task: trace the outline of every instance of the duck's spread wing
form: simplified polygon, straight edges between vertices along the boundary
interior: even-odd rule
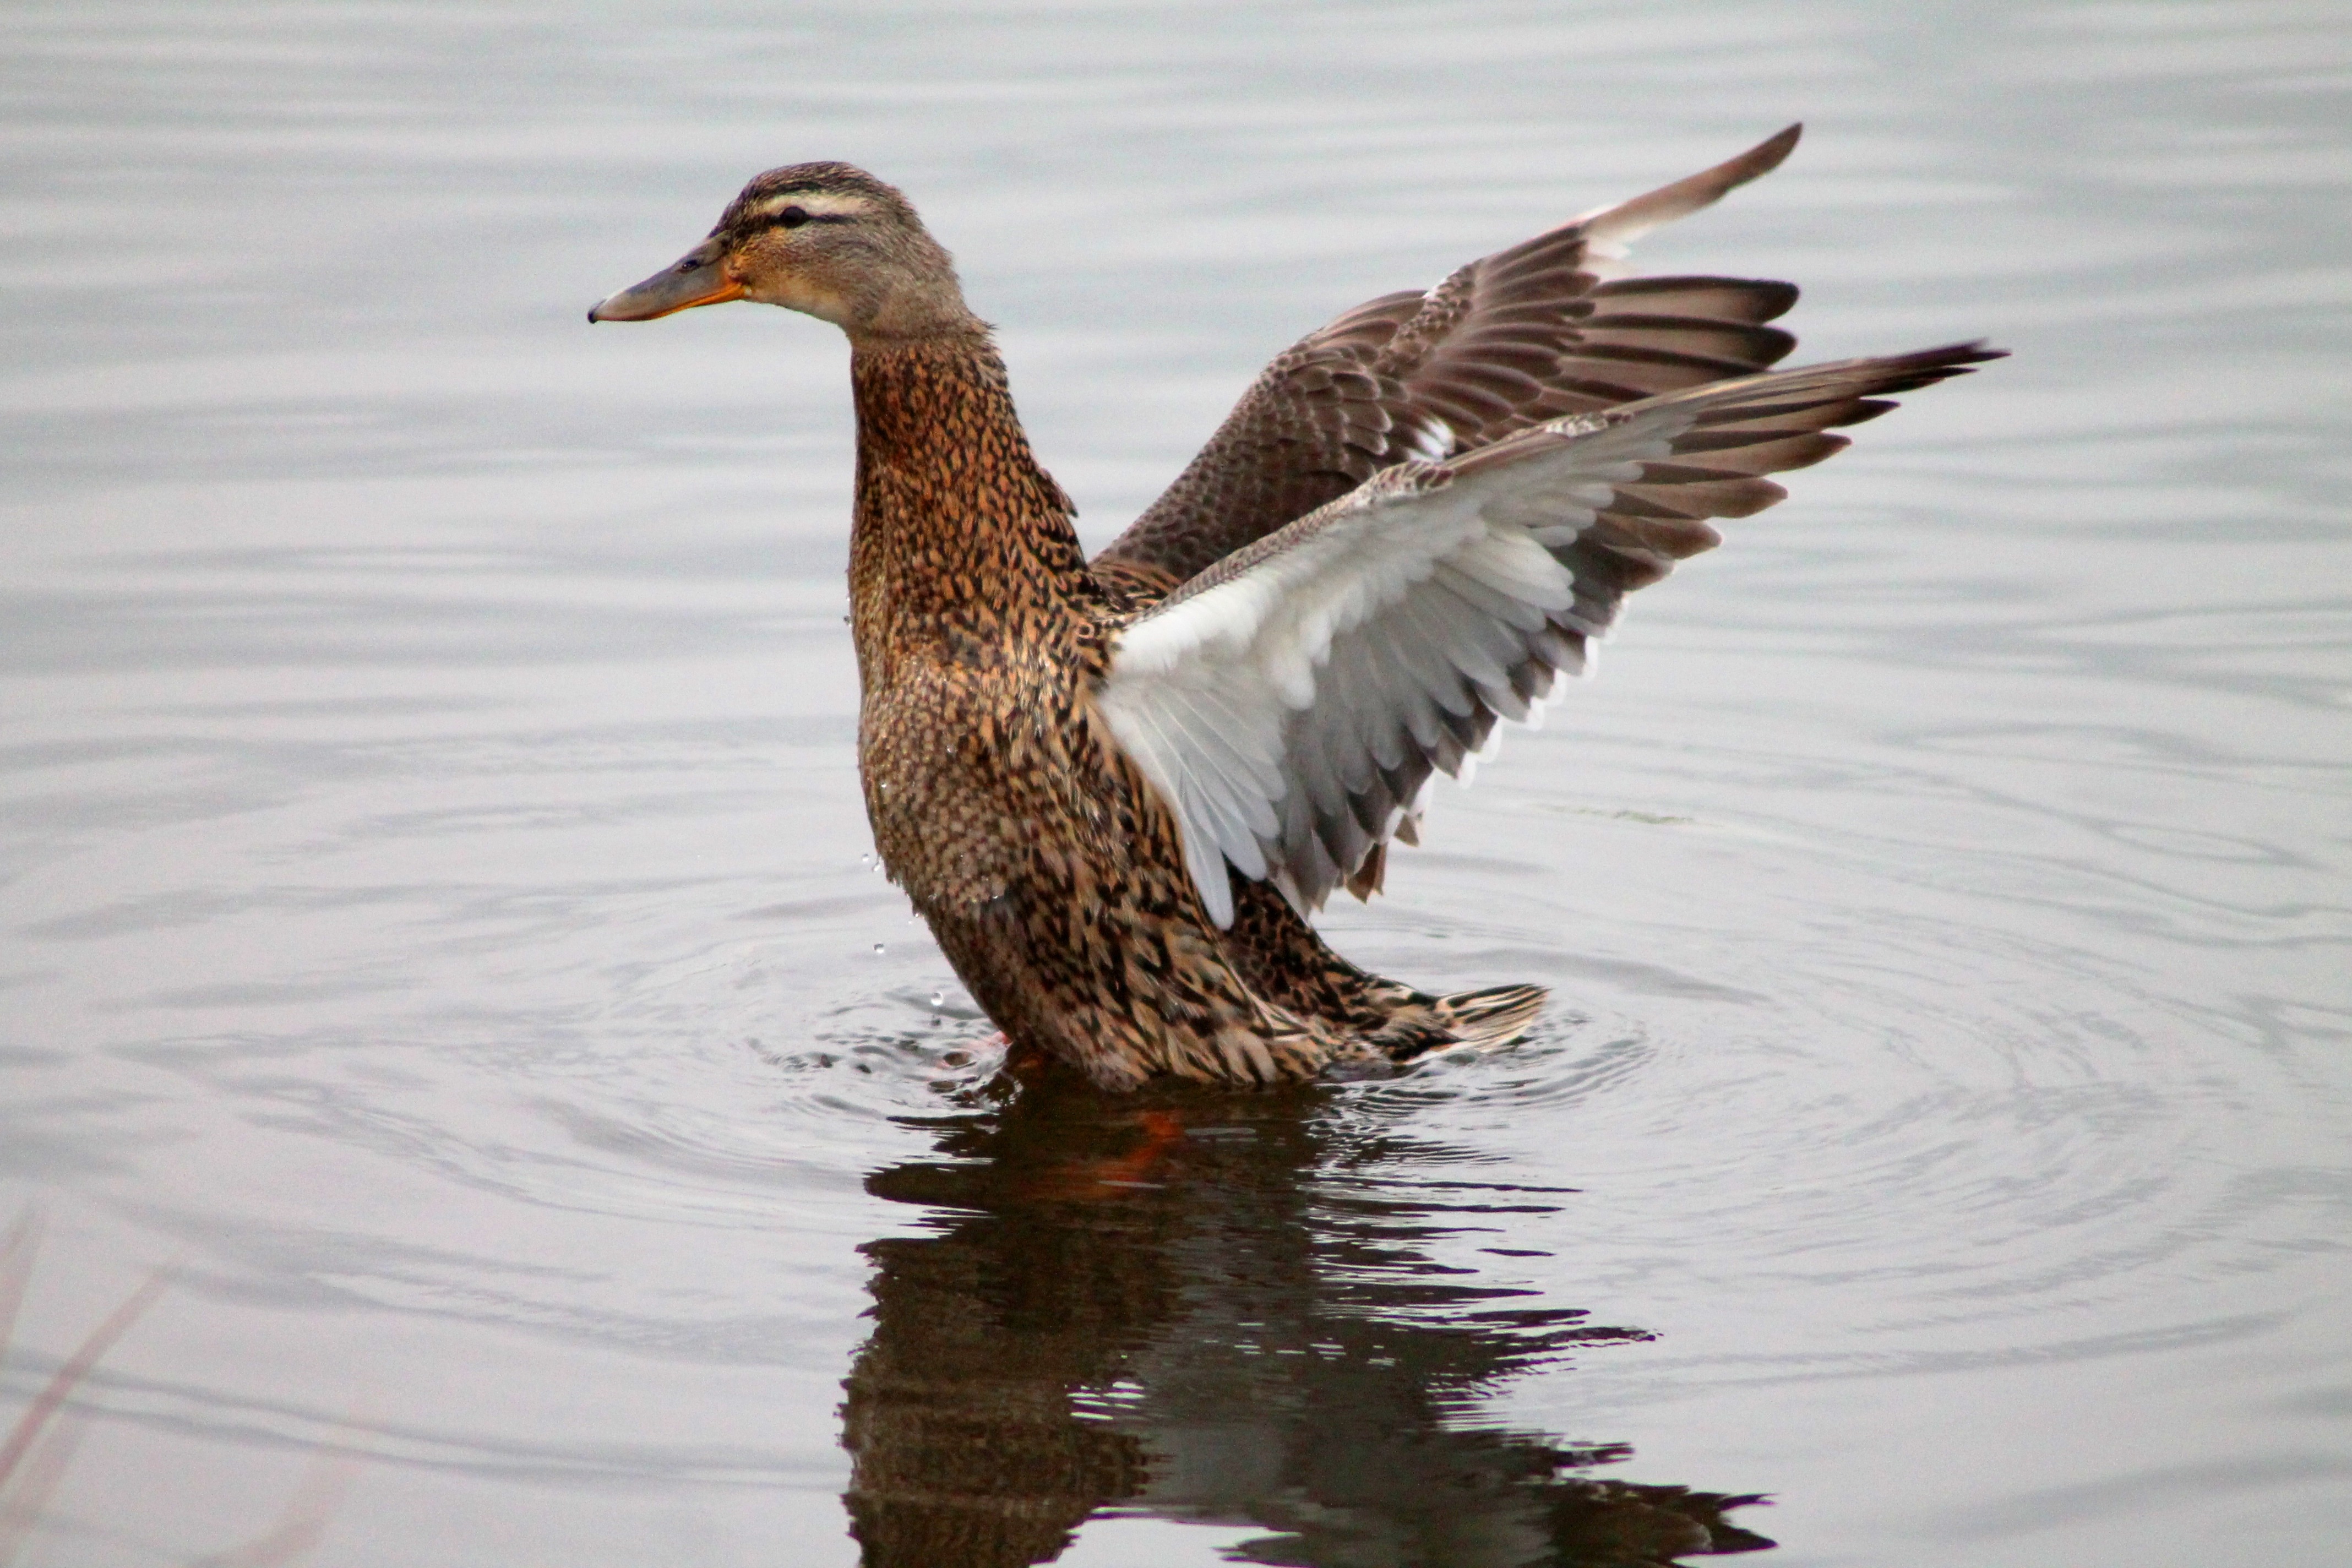
[[[1759,371],[1778,363],[1795,343],[1790,334],[1767,324],[1794,303],[1796,289],[1783,283],[1695,277],[1618,280],[1627,243],[1652,228],[1704,206],[1782,162],[1800,134],[1794,125],[1733,160],[1633,200],[1595,212],[1462,268],[1433,289],[1384,295],[1348,312],[1275,359],[1172,487],[1096,561],[1099,573],[1156,594],[1339,496],[1394,462],[1439,459],[1479,447],[1534,424]]]
[[[1252,878],[1271,878],[1301,909],[1318,907],[1401,828],[1433,770],[1457,775],[1503,718],[1523,721],[1585,661],[1586,641],[1609,630],[1624,595],[1720,540],[1706,518],[1748,516],[1784,496],[1763,474],[1816,463],[1847,444],[1830,431],[1885,411],[1880,396],[1939,382],[1998,353],[1970,344],[1758,375],[1545,423],[1452,460],[1401,464],[1202,572],[1124,628],[1095,699],[1117,742],[1178,818],[1189,868],[1209,913],[1223,927],[1233,918],[1227,864]]]

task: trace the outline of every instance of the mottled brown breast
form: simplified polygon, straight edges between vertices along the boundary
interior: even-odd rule
[[[868,687],[860,723],[861,760],[869,816],[887,866],[920,908],[946,910],[987,903],[1028,877],[1041,835],[1102,815],[1098,784],[1076,766],[1068,747],[1077,701],[1076,669],[1053,648],[995,649],[993,657],[959,659],[947,647],[900,652]]]

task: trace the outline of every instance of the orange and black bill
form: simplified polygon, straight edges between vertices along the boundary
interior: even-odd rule
[[[743,297],[743,286],[729,276],[724,266],[722,243],[715,237],[696,247],[671,267],[599,302],[588,311],[588,321],[649,321],[690,308],[719,303]]]

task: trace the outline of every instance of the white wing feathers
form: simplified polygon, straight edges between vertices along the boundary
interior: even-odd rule
[[[1783,494],[1758,474],[1818,461],[1845,443],[1822,431],[1885,411],[1869,395],[1929,384],[1991,354],[1967,346],[1745,377],[1534,426],[1444,462],[1405,462],[1203,571],[1124,629],[1095,699],[1114,737],[1178,818],[1189,869],[1209,914],[1222,928],[1234,917],[1228,867],[1276,883],[1302,911],[1318,906],[1412,815],[1433,770],[1463,776],[1501,718],[1531,722],[1563,675],[1582,672],[1585,638],[1606,633],[1622,597],[1718,539],[1699,518],[1752,513]]]
[[[1408,742],[1423,753],[1440,748],[1446,714],[1467,717],[1477,696],[1497,711],[1524,721],[1552,683],[1529,695],[1515,689],[1511,672],[1528,659],[1528,641],[1559,618],[1573,624],[1577,595],[1570,573],[1542,546],[1574,537],[1614,492],[1609,481],[1636,478],[1642,459],[1669,454],[1665,436],[1618,425],[1540,458],[1457,479],[1440,464],[1402,464],[1196,579],[1123,635],[1097,702],[1120,744],[1179,815],[1190,871],[1220,927],[1233,918],[1226,860],[1250,878],[1274,878],[1297,902],[1318,904],[1346,873],[1313,830],[1312,805],[1331,816],[1370,785],[1375,769],[1399,767]],[[1365,844],[1388,837],[1409,802],[1396,803]]]

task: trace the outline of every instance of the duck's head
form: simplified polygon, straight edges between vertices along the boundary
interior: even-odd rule
[[[823,161],[778,168],[755,177],[726,210],[707,238],[667,268],[597,303],[588,313],[589,321],[651,320],[689,308],[741,300],[783,306],[837,324],[857,341],[903,340],[981,330],[963,301],[950,256],[927,232],[911,205],[898,190],[848,164]]]

